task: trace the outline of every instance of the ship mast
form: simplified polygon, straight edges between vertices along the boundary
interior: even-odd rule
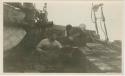
[[[106,42],[107,41],[109,41],[107,30],[105,22],[105,17],[104,16],[103,9],[102,5],[103,6],[102,2],[101,4],[93,5],[92,3],[92,11],[91,16],[92,20],[95,25],[96,30],[98,37],[99,35],[98,24],[97,23],[98,19],[100,19],[101,22],[103,22],[103,26],[101,25],[99,26],[104,27],[104,33]],[[96,17],[96,13],[99,9],[100,7],[101,13],[101,18],[98,18]],[[92,15],[93,15],[94,18],[92,18]],[[93,13],[94,14],[92,14],[92,13]],[[93,21],[93,19],[94,19],[94,20]],[[102,29],[103,31],[103,28]]]
[[[43,12],[44,14],[44,18],[45,22],[48,22],[48,17],[47,19],[48,14],[47,9],[47,3],[44,3]]]
[[[106,39],[106,41],[109,41],[107,30],[105,22],[105,19],[103,11],[103,7],[101,5],[101,10],[102,20],[104,24],[105,33]]]
[[[99,35],[97,23],[97,20],[95,12],[96,12],[94,9],[93,2],[92,5],[92,11],[94,15],[94,21],[97,34],[98,35]]]

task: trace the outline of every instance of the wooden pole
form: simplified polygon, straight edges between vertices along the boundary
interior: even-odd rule
[[[95,21],[94,21],[97,34],[98,35],[99,35],[97,23],[97,20],[95,12],[93,9],[93,5],[92,3],[92,8],[94,15],[94,17]]]
[[[43,11],[45,14],[45,19],[44,17],[46,23],[47,22],[48,22],[47,14],[48,16],[47,7],[47,3],[44,3]]]
[[[101,11],[104,24],[105,33],[106,35],[106,40],[109,41],[107,30],[105,22],[105,19],[103,11],[103,7],[101,5]]]

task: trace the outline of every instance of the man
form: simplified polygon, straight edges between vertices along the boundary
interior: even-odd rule
[[[80,41],[82,46],[86,46],[87,41],[88,43],[88,37],[89,39],[88,34],[89,34],[87,30],[86,29],[86,25],[85,24],[81,24],[79,25],[80,31],[80,35],[78,37]]]
[[[82,54],[78,47],[83,46],[86,44],[86,41],[84,41],[86,38],[86,34],[78,27],[72,27],[72,25],[68,25],[66,26],[65,35],[65,42],[64,40],[65,44],[65,47],[62,48],[63,53],[62,57],[63,61],[63,63],[67,65],[68,64],[72,65],[71,66],[75,65],[79,65],[80,63],[81,57],[82,59]],[[85,29],[84,31],[86,31]]]
[[[43,56],[44,54],[44,57],[45,61],[51,65],[54,64],[55,65],[56,64],[58,59],[57,59],[59,55],[60,50],[62,47],[61,43],[60,42],[56,40],[56,35],[53,31],[49,31],[49,33],[48,38],[43,39],[38,45],[36,49],[38,50],[36,51],[39,51]]]
[[[62,46],[61,43],[56,40],[56,35],[52,33],[48,35],[50,36],[49,37],[44,39],[38,44],[37,49],[38,51],[49,50],[59,49],[63,47]]]
[[[66,24],[65,36],[65,37],[69,37],[70,33],[70,32],[72,29],[73,28],[72,25],[68,24],[67,26]]]
[[[73,29],[72,25],[68,24],[70,25],[66,25],[66,28],[64,36],[65,36],[64,39],[64,44],[67,45],[73,46],[73,38],[71,37],[71,33]]]
[[[66,27],[65,36],[66,39],[65,40],[66,43],[72,46],[85,46],[87,41],[87,34],[85,26],[86,27],[85,25],[81,27],[81,24],[80,27],[74,27],[74,29],[71,25],[67,25]]]

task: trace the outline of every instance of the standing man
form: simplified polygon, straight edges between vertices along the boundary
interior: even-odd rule
[[[89,34],[87,30],[86,29],[86,25],[85,24],[81,24],[79,25],[80,31],[80,33],[79,38],[81,39],[79,39],[81,43],[82,46],[86,46],[86,44],[88,41],[88,34]]]
[[[81,26],[81,25],[78,27],[72,27],[72,25],[68,25],[66,26],[65,37],[66,38],[65,41],[66,43],[72,46],[85,46],[87,42],[87,37],[86,26],[84,25]]]
[[[68,24],[69,25],[66,25],[65,35],[63,36],[65,36],[64,41],[65,45],[68,45],[73,46],[73,37],[71,37],[71,34],[73,29],[72,25]]]

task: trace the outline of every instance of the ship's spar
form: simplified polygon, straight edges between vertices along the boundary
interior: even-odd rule
[[[102,3],[97,5],[93,5],[93,3],[92,3],[91,16],[92,21],[95,25],[97,35],[99,36],[99,30],[97,21],[100,20],[100,24],[100,25],[105,36],[105,40],[108,41],[109,41],[109,39],[106,26],[104,13],[103,12],[103,4]],[[99,18],[97,18],[96,13],[99,9],[100,7],[101,10],[100,11],[101,17]],[[103,22],[103,26],[101,23],[101,22]],[[103,28],[104,26],[104,30]]]

